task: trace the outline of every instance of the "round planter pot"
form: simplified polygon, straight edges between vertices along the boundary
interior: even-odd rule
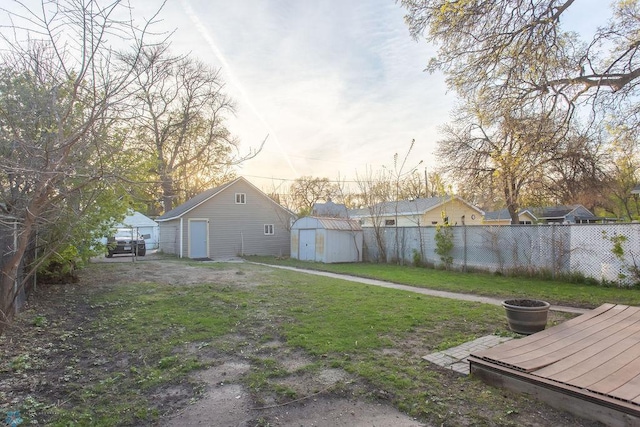
[[[526,299],[505,300],[502,304],[506,311],[506,315],[509,327],[513,332],[528,335],[544,330],[546,326],[550,304],[546,301]]]

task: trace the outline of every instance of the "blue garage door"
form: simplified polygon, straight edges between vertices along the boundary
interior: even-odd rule
[[[191,220],[189,223],[189,258],[208,258],[208,251],[207,220]]]

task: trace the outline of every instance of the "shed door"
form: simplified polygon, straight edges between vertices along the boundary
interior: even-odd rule
[[[315,261],[315,246],[316,230],[312,229],[300,229],[299,248],[299,259],[302,260]]]
[[[207,247],[208,247],[207,224],[207,220],[191,220],[189,223],[189,258],[207,258],[208,254]]]

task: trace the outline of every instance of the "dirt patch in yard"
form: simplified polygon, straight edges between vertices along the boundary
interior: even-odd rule
[[[138,396],[155,415],[135,424],[169,426],[201,425],[206,426],[364,426],[476,425],[473,414],[483,412],[482,402],[471,403],[457,396],[466,393],[459,374],[445,371],[419,359],[426,352],[414,337],[380,353],[380,357],[409,358],[438,374],[439,381],[447,382],[448,396],[429,396],[432,401],[451,406],[452,418],[435,423],[430,419],[415,419],[397,408],[402,406],[389,391],[379,389],[356,375],[291,347],[277,333],[277,320],[269,318],[266,312],[254,314],[259,321],[263,315],[264,324],[256,323],[247,330],[240,329],[218,341],[225,341],[230,351],[221,346],[189,342],[175,349],[176,358],[192,358],[207,367],[177,381],[141,388]],[[135,370],[138,355],[104,350],[102,335],[88,336],[104,308],[93,303],[95,294],[138,282],[151,282],[179,286],[212,284],[250,290],[263,283],[270,268],[239,264],[220,264],[220,268],[204,268],[151,254],[134,262],[128,257],[98,260],[106,264],[83,271],[78,284],[40,287],[14,324],[0,340],[0,417],[17,408],[32,422],[47,424],[61,407],[70,411],[74,399],[83,398],[83,386],[99,382],[105,385],[105,393],[118,391],[118,378]],[[531,400],[514,398],[520,406],[497,425],[530,425],[598,426]],[[260,374],[266,366],[280,373],[260,387],[251,378]],[[502,398],[509,393],[472,382],[473,387]],[[80,424],[91,424],[91,420],[79,414]],[[84,396],[98,402],[96,396]],[[270,337],[261,341],[255,337]]]

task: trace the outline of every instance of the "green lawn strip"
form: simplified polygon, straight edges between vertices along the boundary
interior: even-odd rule
[[[229,333],[245,318],[248,307],[249,294],[211,285],[180,287],[142,283],[136,283],[95,297],[93,307],[100,312],[97,320],[88,328],[86,335],[92,338],[85,343],[87,349],[104,353],[102,370],[91,370],[92,378],[69,383],[68,388],[72,410],[58,409],[53,425],[87,424],[101,426],[137,424],[140,420],[147,422],[157,419],[159,411],[145,393],[180,382],[189,387],[188,372],[205,367],[195,356],[180,353],[180,349],[189,343],[206,343]]]
[[[595,307],[606,302],[633,305],[640,305],[640,293],[638,289],[606,287],[595,284],[586,284],[522,277],[509,277],[480,273],[466,273],[388,264],[358,263],[327,264],[271,257],[246,257],[250,261],[317,270],[375,279],[424,288],[505,298],[532,298],[543,299],[555,304],[589,307]]]
[[[315,356],[329,353],[362,352],[393,346],[392,337],[400,337],[418,328],[429,331],[431,340],[449,340],[451,336],[461,332],[465,335],[455,341],[467,340],[488,332],[493,332],[503,321],[504,315],[503,310],[490,305],[423,296],[407,292],[308,275],[306,286],[287,286],[295,296],[288,308],[288,315],[297,321],[283,325],[289,345],[302,347]],[[430,346],[439,346],[437,341]]]

